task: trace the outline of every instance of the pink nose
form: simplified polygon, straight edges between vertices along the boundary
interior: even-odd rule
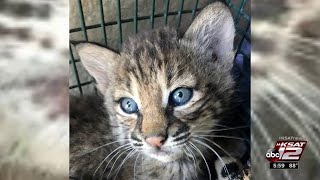
[[[165,138],[161,136],[155,136],[151,137],[148,137],[146,140],[146,142],[153,146],[154,147],[159,148],[164,144]]]

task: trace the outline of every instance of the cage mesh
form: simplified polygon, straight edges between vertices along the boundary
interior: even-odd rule
[[[79,26],[74,28],[69,29],[70,37],[77,33],[82,33],[77,40],[91,41],[95,41],[109,47],[113,45],[115,49],[120,49],[124,40],[124,36],[123,27],[126,26],[126,37],[133,33],[137,33],[141,30],[158,28],[156,26],[166,25],[173,26],[182,31],[186,30],[186,27],[188,27],[196,16],[206,5],[214,2],[214,0],[200,1],[202,0],[172,0],[158,1],[152,0],[151,3],[143,4],[147,1],[131,0],[133,7],[125,8],[122,7],[124,0],[94,0],[97,1],[94,5],[99,7],[92,7],[99,11],[99,17],[95,15],[95,22],[100,22],[87,25],[88,18],[85,18],[91,14],[87,15],[84,11],[84,6],[88,4],[92,6],[94,4],[89,4],[91,0],[72,0],[70,6],[76,5],[79,21]],[[241,58],[242,64],[249,72],[250,70],[250,50],[248,50],[248,45],[250,48],[250,0],[226,0],[226,2],[230,8],[233,15],[236,29],[235,46],[236,54],[235,58]],[[86,86],[90,86],[95,80],[91,77],[84,80],[80,78],[79,67],[80,61],[73,49],[72,44],[69,47],[70,58],[69,62],[71,69],[70,79],[71,77],[75,81],[71,81],[69,87],[70,91],[76,91],[82,95]],[[105,9],[109,5],[114,5],[116,13],[114,18],[107,17]],[[92,30],[91,36],[93,34],[99,33],[100,40],[90,40],[90,34]],[[172,9],[170,6],[172,2],[177,3],[176,9]],[[116,31],[117,36],[111,35],[106,32]],[[148,4],[152,7],[145,8]],[[146,8],[149,12],[144,12]],[[127,14],[122,15],[123,11]],[[186,7],[187,4],[192,7]],[[126,25],[130,23],[130,27]],[[107,28],[111,27],[111,31]],[[113,44],[108,42],[114,42]]]

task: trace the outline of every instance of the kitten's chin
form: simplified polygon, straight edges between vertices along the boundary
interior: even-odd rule
[[[161,162],[166,163],[167,163],[178,160],[183,157],[181,156],[184,154],[180,153],[164,152],[159,151],[157,152],[147,153],[147,155]]]

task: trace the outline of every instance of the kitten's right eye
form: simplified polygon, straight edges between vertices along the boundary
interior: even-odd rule
[[[129,98],[123,98],[122,100],[121,98],[120,105],[121,109],[126,113],[128,114],[132,114],[137,112],[138,111],[138,107],[136,103],[133,99]]]

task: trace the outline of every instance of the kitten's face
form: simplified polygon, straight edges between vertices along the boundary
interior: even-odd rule
[[[121,136],[129,139],[131,146],[149,156],[164,162],[169,162],[179,159],[185,153],[183,147],[190,144],[190,139],[195,138],[200,131],[204,134],[213,134],[208,131],[213,129],[226,114],[233,94],[234,83],[230,72],[232,65],[233,55],[232,51],[234,32],[234,28],[231,15],[226,7],[220,3],[216,3],[207,7],[197,18],[182,38],[178,38],[177,33],[167,28],[155,31],[132,40],[125,46],[121,54],[116,54],[106,49],[89,44],[79,45],[77,49],[84,65],[87,69],[97,80],[99,88],[106,98],[106,105],[111,113],[115,114],[115,118],[122,132]],[[220,18],[218,22],[216,16]]]
[[[116,112],[117,119],[123,127],[133,146],[147,154],[161,161],[171,161],[180,158],[183,153],[183,148],[192,136],[198,131],[209,130],[215,127],[227,107],[232,93],[233,82],[230,76],[228,64],[225,68],[217,67],[225,64],[211,56],[206,60],[207,56],[194,51],[191,42],[182,39],[178,39],[175,32],[167,29],[154,32],[148,35],[145,40],[137,39],[130,45],[124,49],[119,58],[120,64],[117,71],[114,84],[115,84],[113,95],[114,105],[113,107]],[[135,45],[134,42],[140,42]],[[219,82],[216,78],[220,78]]]

